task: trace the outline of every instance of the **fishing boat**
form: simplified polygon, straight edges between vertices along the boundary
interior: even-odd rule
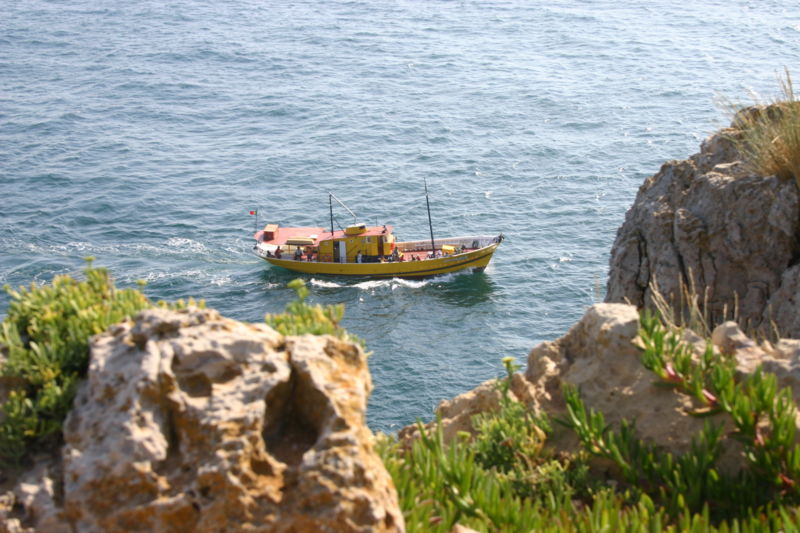
[[[267,224],[254,235],[256,242],[254,249],[257,255],[273,265],[304,274],[377,278],[413,278],[428,277],[465,270],[482,271],[487,267],[495,251],[503,240],[503,235],[489,236],[465,236],[434,239],[426,188],[426,198],[431,236],[430,240],[402,241],[397,240],[390,225],[372,226],[355,223],[356,217],[346,205],[330,193],[331,229],[320,227],[284,227],[274,223]],[[354,218],[354,223],[338,230],[334,230],[333,199],[346,208]]]

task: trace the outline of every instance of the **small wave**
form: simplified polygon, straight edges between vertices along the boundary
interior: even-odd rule
[[[418,281],[401,279],[399,278],[391,278],[393,279],[372,280],[361,282],[356,284],[355,287],[364,290],[370,290],[380,288],[388,288],[392,290],[403,287],[416,289],[425,286],[431,282],[428,280]]]
[[[149,283],[179,279],[183,279],[202,280],[207,283],[218,287],[230,285],[233,281],[232,277],[228,275],[210,273],[206,271],[198,269],[183,271],[152,271],[140,278],[134,279],[130,277],[123,278],[124,281],[133,282],[139,279]]]
[[[12,246],[27,250],[36,254],[62,256],[88,255],[97,256],[111,255],[117,257],[152,257],[177,256],[183,258],[203,258],[208,261],[216,263],[242,263],[242,251],[230,247],[219,249],[213,249],[200,242],[185,238],[174,237],[161,244],[136,242],[98,243],[83,241],[73,241],[56,244],[44,244],[18,241],[12,242]]]
[[[394,279],[390,281],[394,282],[393,283],[392,288],[393,290],[398,287],[420,288],[429,284],[431,280],[423,280],[419,281],[402,279]]]
[[[449,273],[434,277],[421,280],[397,278],[364,281],[353,285],[361,290],[369,290],[387,287],[391,290],[396,290],[401,288],[418,289],[434,283],[447,283],[454,280],[459,275],[463,272],[457,273]]]
[[[203,244],[197,241],[191,239],[179,237],[173,237],[168,239],[166,243],[169,248],[179,248],[184,251],[188,251],[200,254],[208,253],[208,248]]]
[[[365,290],[369,290],[381,287],[386,287],[391,285],[392,280],[371,280],[362,282],[353,285],[357,288]]]

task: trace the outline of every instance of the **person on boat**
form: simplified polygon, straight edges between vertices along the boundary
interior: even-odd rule
[[[299,261],[300,259],[301,261],[303,253],[300,247],[298,247],[300,246],[296,247],[294,254],[294,259]]]
[[[356,256],[356,263],[362,263],[362,253],[359,251]]]
[[[274,257],[280,259],[282,255],[281,249],[282,248],[278,247],[277,248],[275,251]]]
[[[395,247],[392,252],[391,256],[391,260],[394,261],[398,261],[399,259],[399,252],[397,248]]]

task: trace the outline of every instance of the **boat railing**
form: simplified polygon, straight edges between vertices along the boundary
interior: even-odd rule
[[[441,249],[442,245],[451,245],[457,247],[465,247],[471,249],[478,249],[488,246],[496,241],[497,236],[465,236],[461,237],[453,237],[438,239],[434,239],[434,244],[437,249]],[[418,241],[406,241],[397,243],[398,250],[402,252],[423,251],[430,250],[431,240],[420,240]]]
[[[275,253],[279,247],[281,250],[281,255],[280,259],[287,260],[307,261],[307,256],[303,255],[303,259],[296,259],[294,255],[294,251],[299,248],[302,250],[303,246],[293,245],[275,245],[262,242],[257,244],[254,246],[255,254],[263,258],[276,258]]]
[[[443,238],[433,240],[437,250],[441,250],[443,245],[450,245],[456,248],[466,248],[472,250],[483,248],[499,241],[497,236],[484,236],[468,236]],[[281,259],[287,260],[308,261],[307,256],[304,255],[302,259],[295,259],[293,251],[301,246],[283,245],[279,246],[260,242],[254,247],[256,255],[263,258],[274,257],[276,251],[280,246],[282,253]],[[415,252],[430,251],[431,240],[419,240],[417,241],[411,241],[397,242],[397,248],[399,252]],[[315,255],[314,260],[318,262],[319,258]]]

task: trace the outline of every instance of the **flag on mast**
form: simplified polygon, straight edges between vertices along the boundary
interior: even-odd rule
[[[254,215],[258,212],[255,210],[250,210],[249,213],[250,215]]]

